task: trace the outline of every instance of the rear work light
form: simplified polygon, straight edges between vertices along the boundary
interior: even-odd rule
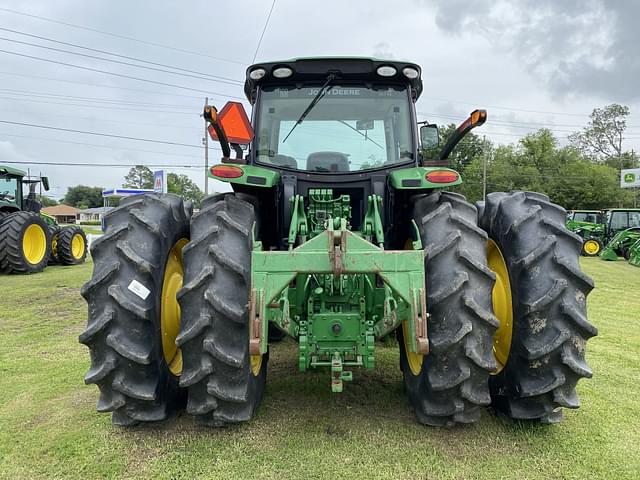
[[[428,172],[425,176],[426,180],[432,183],[451,183],[457,181],[459,177],[458,173],[452,171],[446,170],[435,170]]]
[[[266,72],[267,71],[263,68],[256,68],[250,72],[249,77],[253,80],[259,80],[265,76]]]
[[[227,165],[217,165],[212,167],[211,167],[210,171],[212,175],[217,177],[224,178],[237,178],[241,177],[244,173],[240,167]]]
[[[272,75],[277,78],[285,78],[289,77],[293,74],[293,70],[291,68],[285,67],[280,67],[273,70]]]
[[[414,79],[418,78],[419,74],[418,70],[414,68],[410,67],[405,67],[402,71],[405,76],[409,79]]]
[[[394,67],[386,65],[378,67],[377,72],[378,75],[384,77],[391,77],[395,75],[396,75],[397,71]]]

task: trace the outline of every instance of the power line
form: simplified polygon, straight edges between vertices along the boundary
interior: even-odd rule
[[[141,164],[139,163],[123,164],[101,163],[68,162],[51,162],[29,161],[9,161],[3,160],[3,163],[15,164],[34,165],[66,166],[96,167],[115,167],[130,168]],[[152,167],[182,168],[202,168],[201,164],[197,165],[155,164],[143,164],[143,166]]]
[[[194,110],[194,105],[184,104],[166,104],[150,102],[138,102],[115,100],[97,97],[89,97],[70,95],[65,95],[41,91],[37,92],[11,89],[0,88],[0,94],[34,97],[70,99],[73,101],[84,101],[96,103],[104,103],[120,105],[156,107],[161,107],[187,109]]]
[[[197,56],[211,58],[220,61],[237,64],[245,65],[245,62],[213,56],[200,52],[188,50],[149,41],[105,31],[83,26],[62,21],[46,17],[27,13],[3,7],[0,7],[0,11],[4,11],[10,13],[38,19],[41,20],[66,26],[93,32],[143,44]]]
[[[260,47],[264,36],[268,26],[275,4],[275,0],[273,0],[271,7],[264,25],[261,35],[260,35],[252,61],[253,64],[255,61]]]
[[[159,66],[206,77],[218,78],[235,82],[240,84],[244,81],[191,70],[183,68],[133,57],[102,50],[63,41],[19,31],[1,27],[0,30],[9,32],[54,43],[68,46],[94,52],[135,61],[152,65]]]
[[[197,130],[197,127],[193,125],[181,125],[162,122],[156,123],[150,123],[149,121],[141,122],[129,121],[117,119],[107,118],[100,116],[93,117],[76,115],[68,115],[55,113],[55,118],[68,118],[72,119],[92,122],[96,121],[101,122],[114,123],[128,125],[146,126],[148,127],[152,126],[154,129],[161,128],[181,129],[185,129],[193,131]],[[31,112],[26,112],[23,110],[3,109],[1,111],[22,114],[31,114]]]
[[[208,81],[233,85],[236,86],[242,85],[242,82],[228,78],[228,80],[224,77],[209,78],[208,76],[194,75],[186,73],[176,72],[164,69],[142,65],[96,56],[48,46],[40,45],[34,43],[11,39],[4,37],[0,37],[0,40],[44,49],[89,58],[127,66],[165,73],[187,77]],[[224,78],[226,79],[215,79],[217,78]]]
[[[16,56],[57,64],[80,69],[114,76],[118,77],[131,79],[154,84],[166,86],[208,94],[208,91],[189,87],[157,81],[113,72],[82,66],[34,56],[0,49],[0,53],[3,53]]]
[[[127,91],[139,92],[147,94],[177,97],[196,99],[201,99],[200,96],[182,94],[176,93],[152,91],[141,89],[131,88],[112,85],[100,84],[76,81],[72,80],[48,77],[32,75],[33,74],[23,74],[14,72],[0,71],[0,74],[4,75],[17,76],[32,79],[36,79],[80,85],[84,85],[92,87],[113,89]],[[234,96],[215,92],[209,92],[208,95],[213,96],[230,98],[242,100],[246,100],[245,97]]]
[[[198,56],[211,58],[217,60],[246,66],[246,62],[209,55],[201,52],[183,49],[171,46],[105,31],[66,22],[54,19],[2,7],[0,7],[0,11],[28,17],[80,29],[144,44],[179,52]],[[529,113],[559,115],[581,117],[588,117],[590,114],[584,114],[527,109],[494,105],[486,105],[487,107],[509,111],[517,111]],[[425,99],[477,106],[478,102],[468,102],[460,100],[454,100],[442,98],[421,96]],[[253,59],[254,63],[275,4],[274,0],[261,35]],[[118,55],[103,51],[102,53],[113,55]],[[25,33],[14,31],[15,33],[23,34]],[[90,48],[78,46],[77,48]],[[143,61],[146,63],[152,63],[154,62]],[[169,68],[179,69],[174,66]],[[2,30],[12,31],[4,28]],[[41,38],[36,36],[30,35],[36,38]],[[96,48],[91,50],[98,51]]]
[[[89,135],[138,141],[185,147],[202,149],[202,145],[187,144],[183,143],[135,137],[97,132],[64,128],[52,126],[10,121],[6,120],[0,120],[0,122],[5,124],[52,130],[84,134]]]
[[[163,151],[159,151],[117,146],[110,145],[96,144],[84,142],[78,142],[67,140],[39,137],[26,135],[14,134],[0,133],[0,137],[9,137],[24,138],[37,141],[70,144],[76,145],[110,149],[115,150],[135,151],[136,152],[149,153],[174,157],[175,156],[194,158],[200,158],[200,155],[178,153]],[[211,148],[221,151],[219,147],[215,146],[211,146]]]
[[[130,111],[146,113],[161,113],[177,115],[182,115],[197,116],[197,114],[193,112],[167,111],[161,110],[150,110],[130,108],[121,108],[104,105],[77,104],[66,102],[53,102],[45,100],[41,100],[25,98],[0,97],[0,99],[19,102],[25,102],[43,104],[62,105],[68,107],[74,107],[96,109],[104,109],[118,111]]]
[[[559,115],[574,116],[579,117],[589,117],[589,114],[581,114],[565,112],[554,112],[550,111],[534,110],[511,107],[507,107],[492,105],[484,105],[488,108],[491,108],[510,111],[518,111],[528,113],[544,114]],[[453,103],[469,105],[476,106],[480,104],[478,103],[461,101],[442,98],[433,97],[421,96],[422,99],[426,99],[431,100],[448,102]]]

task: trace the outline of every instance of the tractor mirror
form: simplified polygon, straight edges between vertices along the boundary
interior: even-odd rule
[[[47,191],[48,191],[50,187],[49,188],[49,184],[48,177],[41,177],[41,181],[43,186],[46,192]]]
[[[438,146],[439,142],[439,134],[437,125],[433,124],[427,124],[421,126],[420,131],[420,136],[421,144],[423,149],[427,149],[433,147]]]
[[[374,121],[372,120],[359,120],[357,121],[356,122],[356,130],[360,131],[365,130],[373,130],[374,128]]]

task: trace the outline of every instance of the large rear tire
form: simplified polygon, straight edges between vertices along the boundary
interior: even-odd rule
[[[106,233],[92,244],[92,255],[94,262],[93,277],[82,288],[81,293],[88,303],[89,316],[87,329],[81,334],[79,340],[90,348],[91,367],[85,378],[86,384],[95,384],[101,389],[97,407],[98,412],[112,412],[113,424],[125,426],[137,423],[163,420],[175,409],[183,406],[185,394],[178,386],[181,363],[180,353],[175,346],[175,337],[179,328],[179,310],[175,294],[182,284],[181,249],[189,237],[189,222],[191,206],[177,196],[151,194],[127,199],[105,217]]]
[[[576,408],[580,405],[575,387],[580,378],[591,377],[592,373],[585,361],[585,348],[587,339],[597,334],[597,329],[586,320],[586,297],[593,287],[591,279],[580,270],[578,261],[582,246],[582,239],[564,227],[565,210],[549,201],[548,196],[530,192],[490,193],[480,207],[479,223],[500,251],[509,276],[505,280],[510,286],[512,330],[503,368],[490,378],[490,385],[493,407],[514,419],[534,419],[548,424],[562,420],[562,407]]]
[[[44,220],[36,213],[21,211],[5,216],[0,226],[0,269],[7,273],[34,273],[42,271],[47,265],[51,252],[51,235],[48,227]]]
[[[413,218],[418,226],[425,253],[428,321],[429,353],[421,359],[407,349],[402,329],[398,329],[401,352],[401,365],[407,392],[420,423],[436,426],[451,426],[457,423],[473,423],[480,418],[482,408],[490,403],[488,384],[489,374],[496,366],[491,347],[497,323],[491,308],[491,293],[495,279],[494,273],[487,268],[486,251],[487,235],[476,225],[477,209],[458,194],[436,192],[420,198],[414,204]]]
[[[249,353],[249,296],[251,273],[252,230],[256,221],[254,206],[232,194],[213,196],[205,199],[202,210],[193,217],[191,224],[191,242],[184,248],[185,282],[179,296],[182,313],[182,327],[177,343],[184,351],[184,370],[179,384],[188,388],[187,412],[198,416],[200,421],[210,426],[221,426],[250,420],[261,400],[266,380],[267,355],[252,357]]]

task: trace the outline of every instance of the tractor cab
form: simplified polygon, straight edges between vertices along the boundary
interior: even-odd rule
[[[24,171],[5,166],[0,166],[0,212],[8,213],[20,210],[22,206],[22,179],[26,173]]]
[[[579,222],[594,223],[598,224],[600,223],[604,223],[604,216],[602,212],[598,210],[573,210],[568,212],[567,219],[568,221]]]
[[[241,104],[232,101],[219,112],[213,108],[205,109],[204,117],[211,122],[210,132],[213,138],[220,141],[223,153],[222,163],[211,168],[211,177],[231,183],[234,191],[257,196],[260,203],[276,204],[275,221],[266,226],[263,239],[269,247],[286,248],[288,243],[283,234],[288,230],[295,213],[291,201],[297,194],[305,198],[305,209],[314,193],[331,183],[332,188],[323,201],[339,201],[343,195],[349,196],[350,224],[356,230],[365,222],[369,196],[374,195],[393,207],[383,210],[385,229],[393,233],[388,236],[388,245],[398,249],[405,242],[408,225],[403,225],[408,198],[417,193],[461,183],[459,173],[445,167],[449,153],[469,130],[485,122],[485,111],[476,111],[460,127],[439,154],[437,166],[422,153],[438,147],[439,136],[436,125],[422,124],[419,129],[416,119],[415,103],[422,91],[421,68],[414,63],[366,58],[302,58],[290,60],[254,64],[247,69],[244,91],[253,109],[250,123]],[[236,158],[230,157],[233,148]]]
[[[41,208],[41,202],[37,199],[36,190],[37,185],[41,183],[45,190],[49,190],[48,177],[27,177],[26,172],[6,166],[0,166],[0,212],[9,213],[22,210],[39,213]]]
[[[606,213],[606,220],[607,232],[609,236],[614,236],[617,232],[631,228],[636,228],[640,227],[640,209],[609,209]]]
[[[405,73],[398,76],[401,65],[385,65],[377,68],[381,72],[398,77],[393,79],[378,75],[375,63],[352,60],[330,64],[321,60],[307,61],[301,60],[288,66],[278,63],[259,65],[249,70],[246,88],[249,100],[254,104],[253,121],[257,133],[252,144],[251,159],[257,164],[280,167],[303,172],[333,174],[346,174],[381,168],[396,168],[402,165],[415,165],[418,153],[413,108],[413,103],[422,89],[419,66],[403,64]],[[304,72],[295,74],[301,67]]]

